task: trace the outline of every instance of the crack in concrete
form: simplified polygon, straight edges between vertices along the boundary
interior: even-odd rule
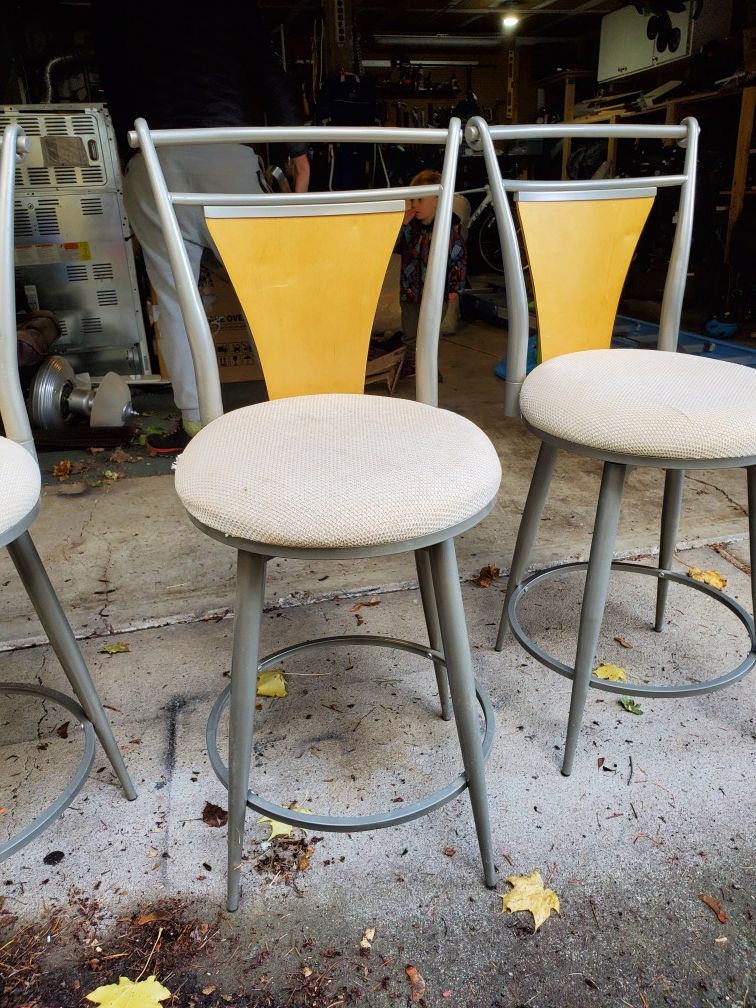
[[[685,478],[689,481],[697,483],[710,488],[718,492],[735,508],[744,516],[748,516],[748,510],[741,504],[733,499],[723,488],[704,480],[692,476],[686,472]]]

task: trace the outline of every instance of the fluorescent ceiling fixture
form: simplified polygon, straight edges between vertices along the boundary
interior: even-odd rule
[[[432,35],[376,33],[373,37],[376,45],[405,46],[413,47],[417,49],[430,48],[491,48],[501,45],[501,36],[493,34],[489,35],[454,35],[440,34]]]
[[[513,29],[519,24],[520,20],[519,16],[515,14],[505,14],[502,18],[502,26],[506,29]]]

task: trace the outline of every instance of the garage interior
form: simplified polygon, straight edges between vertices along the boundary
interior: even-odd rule
[[[504,476],[492,514],[456,542],[475,676],[489,690],[498,725],[487,772],[500,883],[493,893],[479,882],[476,842],[465,795],[419,821],[376,832],[322,833],[297,830],[270,842],[268,826],[248,812],[242,910],[224,913],[225,831],[207,818],[207,804],[226,810],[227,794],[211,770],[204,735],[208,711],[229,677],[234,606],[234,551],[208,541],[191,525],[173,489],[172,458],[151,455],[145,439],[176,419],[148,277],[123,207],[120,157],[93,48],[93,7],[85,0],[12,0],[0,44],[0,127],[19,121],[35,142],[17,175],[16,270],[19,323],[42,310],[53,314],[58,336],[22,373],[44,485],[33,537],[93,674],[140,795],[127,804],[102,753],[77,799],[43,834],[0,864],[0,1005],[66,1008],[102,984],[156,975],[177,1005],[306,1006],[417,1004],[552,1008],[613,1005],[742,1008],[754,1004],[753,904],[754,703],[747,679],[707,697],[643,699],[640,716],[592,689],[574,775],[559,775],[570,689],[509,637],[501,654],[493,649],[514,543],[538,449],[537,439],[503,411],[508,306],[498,236],[481,156],[460,151],[456,189],[469,203],[467,287],[441,333],[439,405],[474,421],[497,446]],[[694,115],[701,127],[693,238],[679,350],[755,367],[756,213],[756,4],[750,0],[626,4],[623,0],[449,0],[395,4],[353,0],[259,0],[306,121],[446,127],[451,116],[483,115],[490,123],[675,123]],[[434,684],[423,661],[354,647],[286,661],[288,697],[259,700],[260,736],[254,764],[270,793],[310,809],[333,805],[346,814],[402,803],[441,785],[459,761],[455,738],[434,714]],[[416,569],[398,556],[363,561],[280,560],[269,565],[263,637],[270,645],[351,632],[426,639]],[[705,678],[749,653],[741,625],[710,600],[672,584],[668,627],[654,634],[652,578],[612,579],[598,656],[642,682]],[[82,731],[57,708],[0,696],[0,844],[64,788],[82,746]],[[687,473],[674,568],[720,572],[732,597],[751,611],[748,499],[743,472],[714,469]],[[681,154],[673,145],[534,141],[499,148],[499,166],[509,178],[582,179],[674,171]],[[601,469],[596,461],[562,454],[532,559],[532,569],[588,559]],[[212,326],[227,409],[267,400],[254,342],[221,266],[207,258],[200,290]],[[643,233],[621,297],[613,346],[654,344],[673,220],[660,199]],[[65,678],[3,550],[3,679],[67,689]],[[627,483],[614,559],[658,563],[663,475],[638,468]],[[581,577],[571,572],[526,600],[522,613],[543,647],[570,663],[574,656]],[[374,320],[365,393],[413,399],[415,383],[382,356],[401,325],[394,255]],[[560,898],[562,909],[534,933],[531,918],[501,911],[508,878],[537,870]],[[420,152],[389,146],[365,170],[373,181],[405,184],[425,163]],[[311,191],[327,190],[332,169],[327,145],[312,144]],[[284,151],[262,153],[273,186],[287,169]]]

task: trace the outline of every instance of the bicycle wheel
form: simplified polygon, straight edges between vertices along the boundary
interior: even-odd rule
[[[490,270],[499,274],[504,273],[501,247],[496,219],[492,208],[484,216],[477,228],[477,245],[480,258]]]

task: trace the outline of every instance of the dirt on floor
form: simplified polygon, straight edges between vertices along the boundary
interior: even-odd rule
[[[530,912],[500,913],[501,895],[510,888],[503,878],[497,894],[473,885],[465,892],[427,893],[417,890],[383,922],[365,922],[358,892],[348,903],[336,892],[322,892],[322,913],[313,915],[307,877],[312,860],[322,856],[321,838],[295,833],[252,845],[246,859],[256,870],[254,896],[248,892],[236,916],[201,900],[165,899],[113,917],[113,898],[96,884],[91,894],[72,887],[65,901],[48,905],[36,921],[14,915],[9,901],[0,895],[0,1005],[4,1008],[70,1008],[90,1003],[84,996],[123,977],[142,985],[153,975],[165,989],[160,1004],[185,1008],[334,1008],[341,1006],[451,1005],[493,1008],[585,1008],[596,1006],[707,1008],[748,1008],[756,1004],[752,974],[754,959],[752,895],[742,865],[732,863],[729,886],[716,888],[710,879],[723,877],[721,862],[710,874],[703,851],[701,872],[683,870],[657,882],[648,892],[615,879],[586,895],[580,878],[561,883],[562,915],[552,913],[536,933]],[[106,990],[98,1004],[145,1008],[159,1005],[141,988],[146,1000],[110,1001]],[[408,890],[396,885],[397,899]]]

